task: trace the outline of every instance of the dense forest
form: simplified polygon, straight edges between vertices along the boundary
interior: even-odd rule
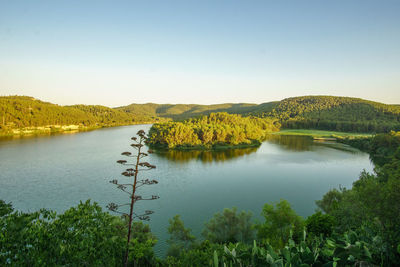
[[[160,258],[155,255],[153,248],[157,241],[147,224],[135,222],[131,235],[132,239],[129,252],[129,266],[314,266],[397,266],[400,261],[400,178],[400,132],[391,132],[357,140],[342,140],[369,152],[376,167],[374,173],[362,172],[358,180],[354,182],[352,189],[340,188],[329,191],[317,203],[320,210],[305,219],[298,215],[285,200],[274,203],[266,203],[261,210],[262,220],[255,223],[250,212],[226,209],[216,214],[205,223],[201,238],[194,236],[178,215],[170,219],[166,229],[170,235],[167,241],[169,247],[166,257]],[[0,264],[8,266],[121,266],[123,262],[124,247],[126,243],[126,222],[123,218],[104,212],[100,206],[89,201],[83,202],[61,214],[46,210],[28,213],[14,211],[11,204],[0,200]]]
[[[182,104],[174,105],[162,104],[134,104],[124,107],[117,108],[129,113],[153,116],[167,117],[176,120],[180,120],[207,115],[213,112],[226,112],[232,114],[239,114],[245,116],[250,116],[276,118],[282,124],[282,128],[293,128],[297,129],[302,128],[354,132],[388,132],[391,130],[400,130],[400,105],[389,105],[357,98],[330,96],[303,96],[299,97],[288,98],[280,101],[263,103],[258,105],[254,104],[231,104],[209,105],[186,105]]]
[[[210,105],[186,104],[157,104],[150,103],[146,104],[132,104],[127,106],[115,108],[118,110],[126,111],[127,113],[138,114],[149,116],[154,116],[170,118],[176,120],[183,120],[191,118],[210,114],[211,113],[222,112],[226,112],[232,114],[247,114],[251,112],[255,112],[265,110],[265,106],[273,105],[273,103],[268,103],[259,105],[255,104],[240,103],[236,104],[229,103]]]
[[[77,125],[83,127],[92,127],[113,126],[134,124],[146,122],[154,122],[159,119],[154,117],[135,115],[118,110],[103,106],[95,105],[83,105],[63,106],[41,101],[31,97],[15,96],[0,97],[0,131],[5,131],[17,128],[34,127],[61,125]]]
[[[283,128],[296,128],[294,129],[304,128],[350,132],[388,132],[391,130],[400,130],[400,106],[394,105],[388,105],[356,98],[327,96],[304,96],[285,99],[279,102],[272,110],[253,114],[263,117],[269,117],[278,118],[281,123]]]
[[[191,118],[196,118],[218,112],[224,112],[246,116],[277,119],[284,128],[301,129],[315,129],[354,132],[368,132],[372,133],[389,132],[393,130],[400,131],[400,105],[389,105],[357,98],[328,96],[307,96],[288,98],[281,101],[258,104],[247,104],[243,103],[235,104],[230,103],[213,105],[179,104],[133,104],[126,106],[114,108],[95,105],[84,105],[62,106],[41,101],[31,97],[15,96],[0,97],[0,131],[26,127],[36,127],[52,125],[79,125],[87,127],[96,126],[108,126],[125,125],[141,123],[150,123],[171,119],[179,121]]]
[[[149,132],[149,138],[148,143],[152,146],[159,147],[184,149],[197,148],[208,148],[215,147],[219,145],[224,146],[240,146],[259,145],[268,133],[279,130],[280,125],[276,120],[269,118],[262,119],[250,116],[246,117],[239,115],[233,115],[226,113],[211,113],[210,115],[201,117],[196,119],[191,119],[181,122],[170,122],[153,124]]]

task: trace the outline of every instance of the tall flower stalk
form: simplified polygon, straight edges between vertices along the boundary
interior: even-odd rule
[[[110,181],[110,183],[117,185],[117,188],[128,194],[130,198],[130,203],[119,204],[111,203],[106,206],[109,210],[120,214],[128,220],[128,229],[126,250],[124,260],[124,266],[128,266],[129,247],[131,236],[133,219],[145,220],[146,221],[150,220],[149,214],[150,215],[155,212],[147,210],[142,214],[138,214],[134,212],[134,204],[139,201],[144,200],[154,200],[160,198],[156,194],[146,198],[136,194],[136,190],[143,185],[148,185],[157,184],[158,180],[152,180],[146,179],[138,180],[138,176],[139,172],[152,170],[156,168],[156,166],[141,160],[149,155],[148,154],[153,152],[149,149],[147,153],[143,152],[144,144],[147,138],[145,131],[141,130],[137,132],[137,137],[132,137],[131,139],[134,143],[130,145],[136,150],[136,153],[126,152],[120,154],[127,157],[134,162],[128,162],[128,160],[118,160],[117,163],[128,167],[121,175],[130,179],[129,183],[121,183],[115,179]],[[121,212],[120,207],[129,206],[129,213]]]

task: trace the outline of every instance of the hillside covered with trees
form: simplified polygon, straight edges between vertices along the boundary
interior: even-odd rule
[[[301,97],[288,98],[281,101],[271,110],[267,110],[260,113],[253,114],[263,117],[269,117],[278,118],[281,123],[283,128],[293,128],[297,129],[302,128],[355,132],[388,132],[391,130],[400,130],[400,106],[396,105],[389,105],[357,98],[326,96],[305,96]]]
[[[14,129],[29,128],[34,128],[50,126],[54,126],[75,125],[80,128],[101,127],[125,125],[158,121],[155,117],[144,116],[129,113],[103,106],[97,105],[83,105],[63,106],[41,101],[31,97],[19,96],[11,96],[7,97],[0,97],[0,132],[7,132]]]
[[[329,96],[307,96],[288,98],[280,101],[258,104],[250,104],[242,103],[234,104],[230,103],[211,105],[181,104],[156,104],[152,103],[142,104],[134,104],[113,108],[96,105],[83,105],[63,106],[41,101],[31,97],[17,96],[0,97],[0,131],[26,127],[37,127],[51,125],[80,125],[84,127],[97,127],[149,123],[171,119],[179,121],[191,118],[196,118],[213,113],[221,112],[264,118],[277,119],[283,128],[296,129],[314,129],[338,131],[380,133],[400,130],[400,105],[389,105],[357,98]]]
[[[277,119],[282,124],[282,128],[297,129],[315,129],[354,132],[369,132],[373,133],[386,132],[393,130],[400,130],[400,105],[389,105],[357,98],[330,96],[303,96],[299,97],[288,98],[280,101],[263,103],[258,105],[254,104],[230,104],[208,105],[189,105],[179,104],[175,105],[163,104],[134,104],[116,109],[130,113],[151,116],[165,117],[180,120],[207,115],[213,112],[226,112],[230,114],[239,114],[245,116],[265,117]]]
[[[208,148],[220,146],[244,146],[259,145],[267,134],[279,130],[280,125],[276,120],[269,118],[262,119],[250,116],[246,117],[239,115],[234,115],[226,113],[211,113],[210,115],[201,117],[196,119],[191,119],[181,122],[174,122],[158,123],[153,125],[149,132],[149,144],[158,147],[183,149],[200,148]]]
[[[255,104],[241,103],[234,104],[232,103],[228,103],[209,105],[187,104],[156,104],[152,103],[144,104],[132,104],[127,106],[115,108],[118,110],[121,110],[128,113],[144,115],[149,116],[154,116],[165,117],[170,118],[176,120],[183,120],[191,118],[210,114],[211,113],[222,112],[226,112],[232,114],[248,114],[248,113],[268,110],[267,106],[274,106],[274,102],[259,105]]]

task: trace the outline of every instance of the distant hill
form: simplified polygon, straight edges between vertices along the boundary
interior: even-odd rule
[[[131,114],[118,110],[103,106],[95,105],[85,105],[61,106],[47,102],[40,101],[32,97],[24,96],[9,96],[5,97],[0,97],[0,130],[27,127],[37,127],[51,125],[80,125],[88,127],[93,126],[110,126],[125,125],[149,121],[155,121],[156,118]]]
[[[329,96],[303,96],[284,99],[277,104],[272,110],[254,114],[263,117],[271,117],[278,118],[284,128],[307,128],[327,130],[347,131],[358,132],[387,132],[391,130],[400,130],[400,105],[389,105],[357,98]]]
[[[145,115],[150,116],[164,117],[171,118],[175,120],[180,120],[207,115],[211,113],[222,112],[227,112],[233,114],[247,114],[251,112],[258,112],[261,105],[244,103],[233,104],[231,103],[220,104],[210,105],[186,104],[157,104],[150,103],[146,104],[132,104],[127,106],[115,108],[128,113]]]
[[[280,101],[263,103],[258,105],[245,103],[235,104],[204,105],[184,104],[171,105],[169,104],[134,104],[118,108],[117,109],[128,113],[171,118],[175,120],[180,120],[203,115],[207,115],[213,112],[227,112],[232,114],[251,115],[258,117],[265,117],[278,118],[284,128],[300,128],[358,132],[387,132],[391,130],[400,130],[400,105],[389,105],[357,98],[330,96],[303,96],[290,98]]]
[[[0,97],[0,130],[4,129],[28,127],[36,127],[50,125],[64,125],[75,124],[87,126],[109,126],[124,125],[148,122],[156,122],[168,118],[176,120],[182,120],[218,112],[226,112],[232,114],[240,114],[244,116],[268,117],[277,118],[284,128],[302,128],[360,132],[387,132],[391,130],[400,130],[400,105],[389,105],[357,98],[329,96],[305,96],[289,98],[279,101],[259,104],[243,103],[230,103],[210,105],[184,104],[156,104],[152,103],[142,104],[135,104],[114,108],[96,105],[84,105],[62,106],[38,100],[32,97],[21,96]]]

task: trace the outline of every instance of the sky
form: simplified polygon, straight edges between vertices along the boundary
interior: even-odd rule
[[[113,107],[136,103],[193,103],[202,104],[225,103],[261,103],[302,95],[333,95],[357,97],[392,104],[400,104],[400,1],[376,0],[337,0],[333,1],[289,0],[262,1],[242,0],[126,1],[112,1],[90,0],[80,1],[0,0],[0,95],[26,95],[61,105],[78,104],[97,104]]]

